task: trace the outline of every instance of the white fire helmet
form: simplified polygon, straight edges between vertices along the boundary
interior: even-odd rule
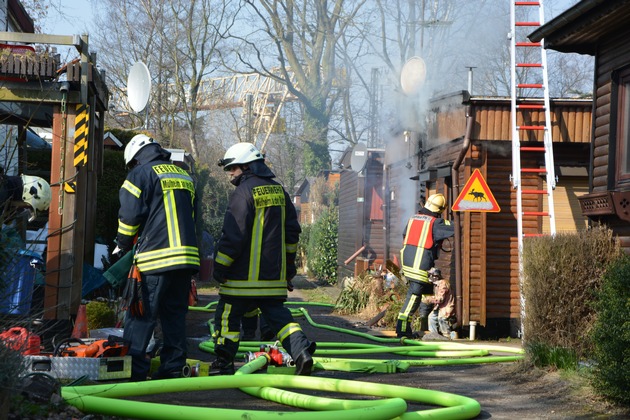
[[[230,147],[226,152],[223,159],[219,159],[218,165],[223,167],[227,172],[232,165],[245,164],[264,159],[264,155],[253,144],[245,142],[241,142]]]
[[[424,207],[430,211],[436,213],[441,213],[444,209],[446,205],[446,201],[443,194],[437,193],[438,194],[433,194],[429,196],[425,203]]]
[[[22,201],[28,204],[36,211],[44,211],[49,208],[52,196],[49,183],[40,177],[27,175],[21,175],[23,186]]]
[[[140,149],[150,144],[157,144],[154,139],[144,134],[139,134],[134,136],[126,146],[124,152],[124,156],[125,164],[128,165],[134,158]]]

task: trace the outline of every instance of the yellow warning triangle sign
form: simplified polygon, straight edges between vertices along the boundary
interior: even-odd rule
[[[452,211],[498,212],[500,212],[500,208],[481,173],[478,168],[475,170],[467,182],[452,206]]]

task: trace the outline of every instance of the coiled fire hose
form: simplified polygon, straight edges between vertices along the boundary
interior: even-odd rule
[[[331,419],[348,420],[360,418],[364,420],[401,419],[406,420],[427,418],[436,419],[468,419],[476,417],[480,412],[480,404],[473,399],[448,393],[401,386],[329,378],[282,375],[250,375],[267,364],[267,359],[262,356],[243,366],[234,376],[214,376],[159,380],[144,382],[67,387],[62,387],[62,396],[66,402],[76,407],[83,412],[155,420],[165,419],[194,420],[201,418],[219,418],[227,420],[240,420],[244,418],[265,420],[282,418],[307,419]],[[239,388],[248,394],[290,406],[311,410],[326,410],[292,412],[247,410],[182,406],[123,400],[117,398],[178,392],[224,389]],[[338,392],[386,398],[377,400],[345,400],[305,395],[277,388],[293,388],[332,392]],[[412,412],[408,412],[405,400],[417,403],[440,406],[440,408]],[[111,399],[117,399],[114,404]]]

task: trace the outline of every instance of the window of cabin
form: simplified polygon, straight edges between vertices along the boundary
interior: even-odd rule
[[[630,184],[630,68],[626,68],[620,72],[618,76],[617,93],[617,116],[616,139],[617,152],[616,163],[617,181],[621,184]]]

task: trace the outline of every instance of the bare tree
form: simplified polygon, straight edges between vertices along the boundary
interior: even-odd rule
[[[245,73],[256,73],[278,80],[287,86],[291,94],[297,97],[303,108],[303,139],[305,143],[304,166],[307,174],[314,175],[320,170],[331,168],[328,146],[328,137],[331,115],[340,92],[336,85],[340,78],[336,60],[337,46],[341,37],[348,29],[366,0],[336,0],[332,2],[321,0],[282,1],[278,0],[247,0],[242,19],[248,22],[247,31],[232,31],[231,36],[239,41],[238,49],[232,52],[233,56],[225,55],[224,60],[229,67],[238,68]]]
[[[97,45],[115,54],[102,65],[107,69],[116,91],[123,96],[128,68],[134,62],[140,60],[145,61],[151,70],[156,88],[153,92],[152,110],[155,129],[172,142],[177,142],[177,135],[186,132],[191,154],[196,160],[199,156],[199,129],[200,114],[199,87],[202,80],[217,71],[217,53],[224,36],[233,24],[239,5],[238,0],[161,0],[157,1],[105,0],[101,15],[97,19],[99,26]],[[116,31],[110,30],[114,26],[118,27]]]

